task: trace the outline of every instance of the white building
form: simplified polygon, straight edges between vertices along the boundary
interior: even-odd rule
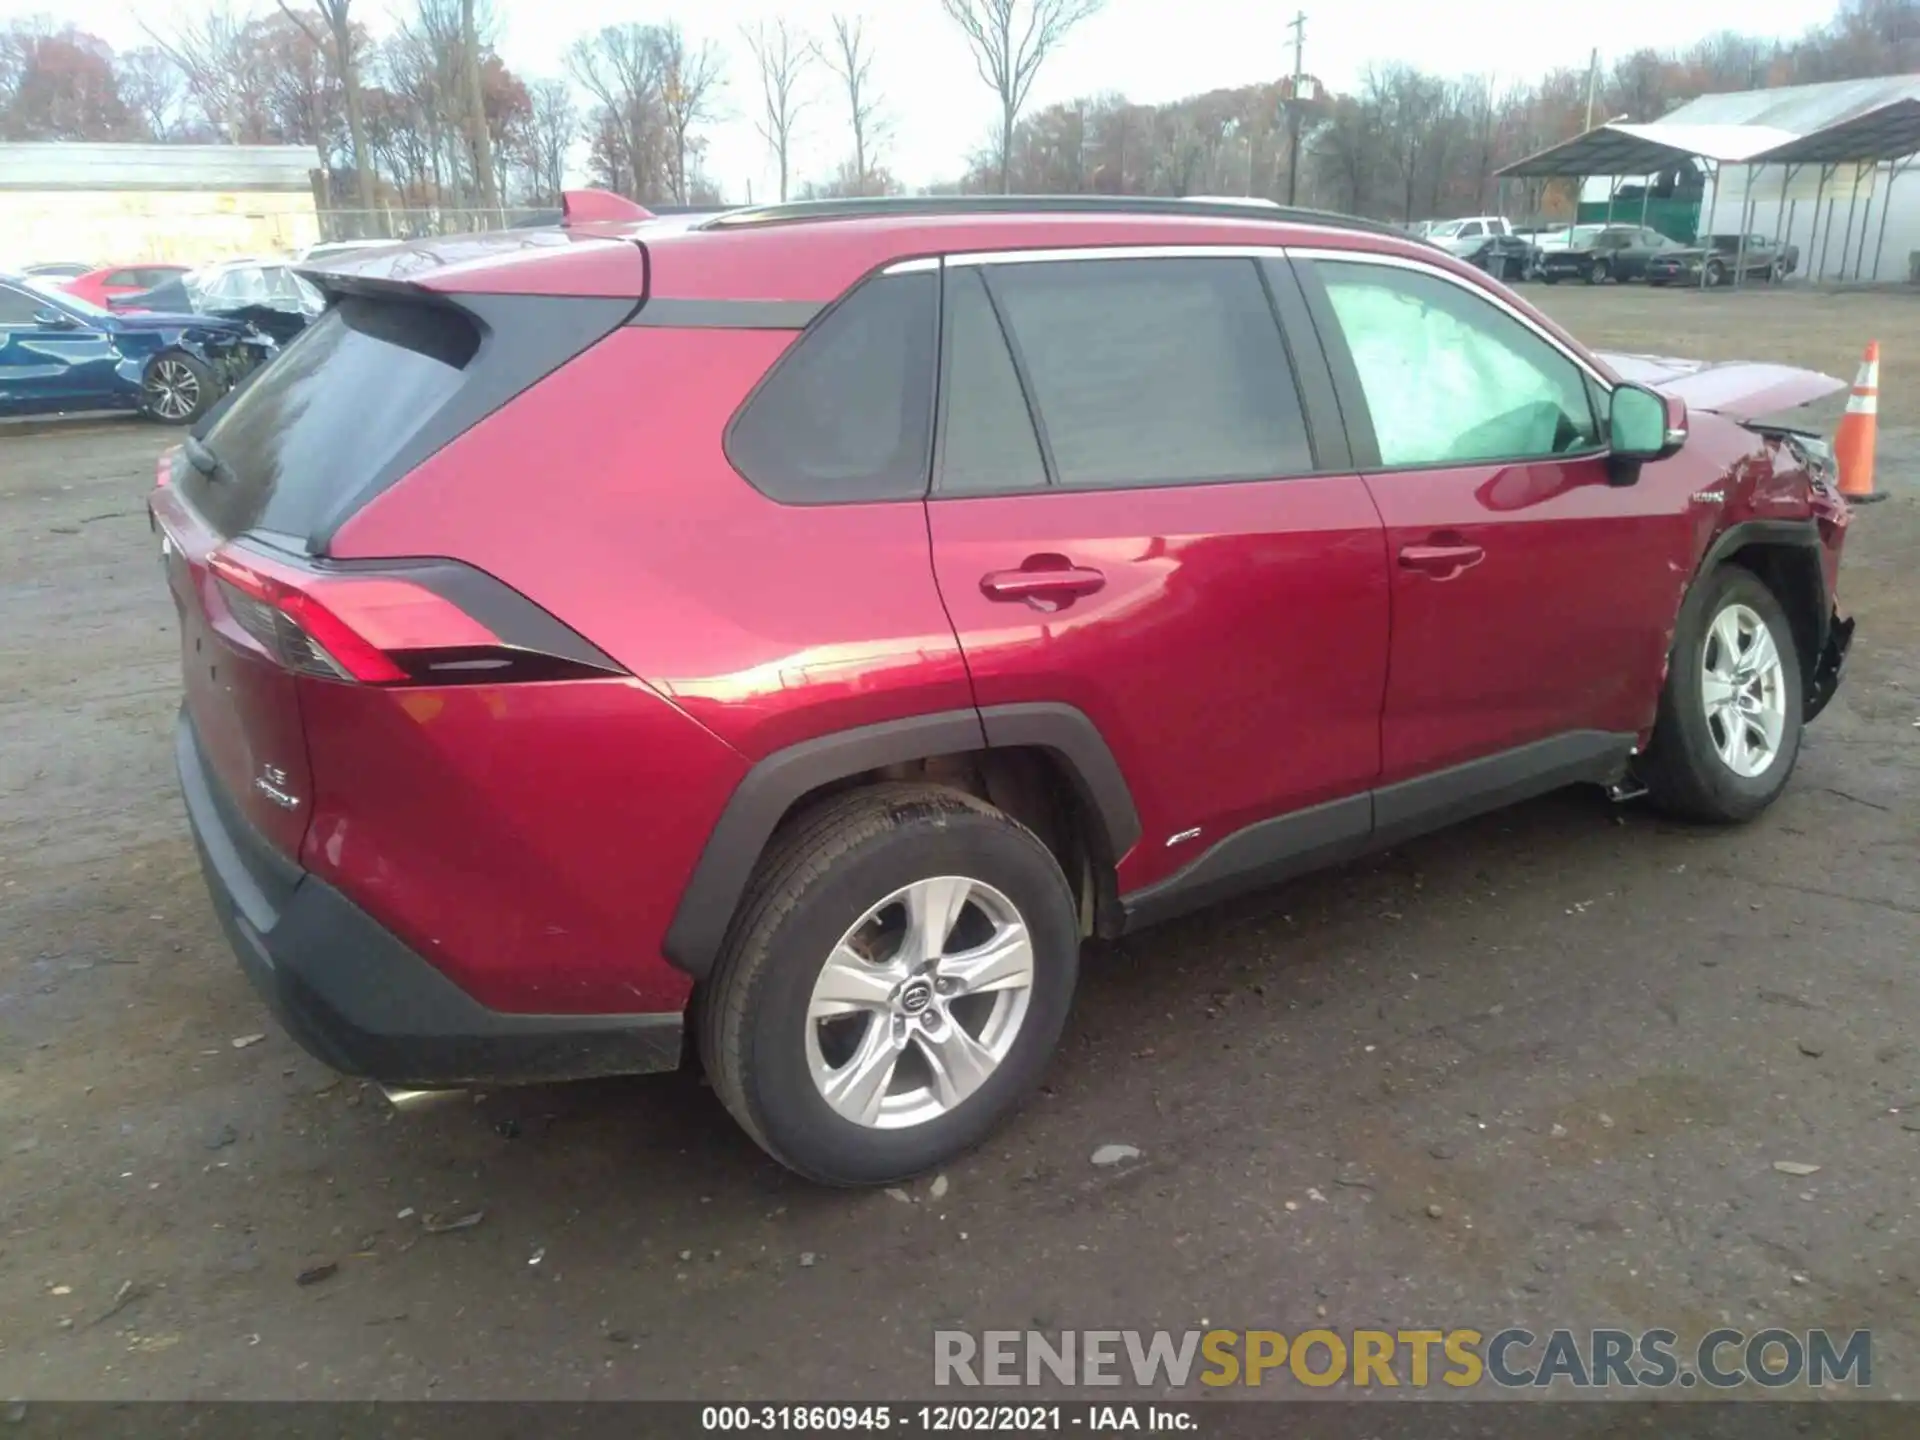
[[[145,260],[199,264],[230,256],[291,252],[318,239],[313,177],[315,153],[307,147],[58,142],[0,144],[0,269],[59,259],[117,265]]]
[[[1920,74],[1703,96],[1650,124],[1609,123],[1507,168],[1505,174],[1581,176],[1581,219],[1595,220],[1614,196],[1614,219],[1631,224],[1638,218],[1645,181],[1639,171],[1655,168],[1666,196],[1693,187],[1673,183],[1676,172],[1698,171],[1701,199],[1686,228],[1701,234],[1755,234],[1799,248],[1798,276],[1831,281],[1905,281],[1920,269],[1920,179],[1906,174],[1920,154]]]

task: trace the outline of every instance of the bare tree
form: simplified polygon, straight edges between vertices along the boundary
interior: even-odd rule
[[[592,119],[592,130],[608,153],[613,185],[643,199],[656,177],[656,142],[666,126],[661,53],[656,28],[631,22],[607,27],[575,41],[565,56],[568,69],[577,83],[598,103],[600,113]]]
[[[673,197],[678,204],[689,204],[689,160],[699,146],[692,133],[695,127],[714,118],[723,78],[722,55],[711,42],[703,41],[696,46],[690,45],[676,23],[669,22],[655,31],[660,52],[661,101],[673,143],[672,162]]]
[[[377,197],[370,149],[367,142],[357,54],[358,41],[350,15],[351,0],[314,0],[332,42],[331,50],[304,17],[288,6],[285,0],[278,0],[280,10],[329,58],[343,89],[350,145],[356,175],[361,209],[370,212],[377,210]]]
[[[270,79],[262,71],[249,20],[235,13],[230,3],[223,0],[192,19],[183,19],[172,33],[163,34],[142,23],[142,27],[158,48],[180,68],[189,91],[220,138],[229,143],[262,143],[268,136],[267,101]]]
[[[499,203],[481,72],[479,27],[476,18],[476,0],[461,0],[461,29],[466,128],[473,154],[473,167],[478,186],[480,202],[485,209],[496,209]]]
[[[940,0],[942,7],[967,38],[980,77],[998,95],[1001,106],[1001,189],[1010,193],[1010,166],[1015,124],[1044,60],[1058,47],[1073,28],[1102,9],[1106,0]]]
[[[528,162],[537,199],[557,203],[564,187],[567,156],[579,127],[579,119],[570,87],[564,80],[548,79],[529,85],[530,109],[526,124]]]
[[[788,200],[791,142],[800,112],[811,102],[801,91],[801,82],[815,52],[805,35],[792,28],[783,15],[770,26],[763,22],[742,31],[757,67],[761,84],[763,113],[755,126],[776,158],[779,181],[779,200]]]
[[[836,14],[832,18],[832,46],[815,46],[820,59],[838,79],[848,105],[854,150],[850,180],[855,194],[862,194],[876,158],[874,151],[879,139],[879,100],[870,78],[874,52],[865,35],[863,19]]]
[[[183,139],[188,126],[184,113],[185,81],[179,67],[157,46],[145,46],[119,54],[114,62],[122,97],[129,108],[156,141],[169,142]]]

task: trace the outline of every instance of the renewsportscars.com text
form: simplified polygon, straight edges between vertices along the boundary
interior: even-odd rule
[[[1541,1332],[1510,1326],[1493,1332],[1465,1328],[1337,1331],[1319,1328],[1289,1334],[1275,1330],[935,1331],[934,1381],[937,1386],[1132,1386],[1150,1388],[1290,1386],[1461,1390],[1488,1385],[1509,1389],[1630,1389],[1847,1386],[1862,1390],[1872,1384],[1872,1332],[1716,1329],[1687,1344],[1673,1330],[1559,1329]]]

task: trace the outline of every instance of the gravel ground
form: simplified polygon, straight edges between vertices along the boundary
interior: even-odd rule
[[[1572,791],[1105,948],[1089,958],[1075,1020],[1045,1091],[989,1146],[901,1195],[826,1193],[761,1158],[696,1080],[683,1076],[458,1098],[406,1113],[306,1057],[270,1023],[213,925],[170,774],[169,722],[178,698],[174,627],[141,504],[166,434],[137,423],[0,431],[0,1295],[0,1393],[50,1397],[844,1397],[927,1392],[934,1327],[1463,1326],[1872,1327],[1876,1392],[1920,1395],[1920,999],[1916,849],[1920,844],[1920,310],[1910,295],[1706,294],[1535,287],[1534,296],[1595,344],[1643,351],[1777,359],[1850,375],[1866,337],[1884,342],[1881,475],[1896,497],[1856,523],[1841,588],[1861,624],[1847,687],[1810,733],[1793,785],[1767,816],[1743,831],[1691,830]],[[1109,1142],[1139,1147],[1137,1161],[1095,1169],[1089,1155]],[[429,1234],[423,1219],[469,1216],[472,1227]]]

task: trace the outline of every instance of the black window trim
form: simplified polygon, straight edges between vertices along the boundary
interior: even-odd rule
[[[1370,264],[1411,271],[1445,281],[1512,318],[1575,366],[1583,381],[1583,391],[1592,407],[1595,390],[1610,398],[1617,383],[1583,355],[1573,349],[1500,296],[1440,266],[1380,252],[1364,250],[1290,247],[1288,251],[1328,362],[1353,455],[1353,468],[1360,473],[1381,474],[1503,466],[1565,463],[1603,458],[1609,453],[1605,417],[1596,409],[1592,416],[1599,443],[1593,448],[1556,456],[1523,455],[1484,457],[1452,462],[1426,461],[1395,465],[1382,464],[1370,409],[1351,353],[1316,262]]]
[[[936,466],[928,499],[956,502],[1017,496],[1108,494],[1254,483],[1278,483],[1353,474],[1352,457],[1344,428],[1330,402],[1337,388],[1330,383],[1317,388],[1302,371],[1315,361],[1289,338],[1289,322],[1298,327],[1306,315],[1293,307],[1268,270],[1270,263],[1286,264],[1288,252],[1284,247],[1237,244],[1128,244],[954,252],[942,257],[944,270],[978,267],[1008,349],[1041,447],[1048,480],[1044,487],[1022,486],[943,493],[941,483],[945,449],[936,436]],[[1061,485],[1023,359],[1006,323],[991,278],[993,269],[1004,265],[1127,260],[1134,259],[1246,260],[1252,264],[1288,362],[1308,444],[1311,468],[1278,474],[1264,472],[1202,477],[1164,477],[1118,485]],[[937,428],[945,425],[950,360],[945,342],[946,286],[942,285],[942,345],[939,353]]]
[[[773,504],[803,508],[924,502],[930,495],[935,458],[940,452],[941,358],[945,343],[945,276],[939,257],[897,257],[878,264],[860,276],[832,301],[823,305],[795,334],[737,405],[722,431],[722,453],[733,473],[756,493]],[[774,496],[757,484],[732,457],[736,429],[763,391],[830,317],[868,285],[886,278],[931,272],[935,278],[933,354],[927,443],[919,472],[921,483],[917,492],[895,496],[862,496],[802,498]]]

